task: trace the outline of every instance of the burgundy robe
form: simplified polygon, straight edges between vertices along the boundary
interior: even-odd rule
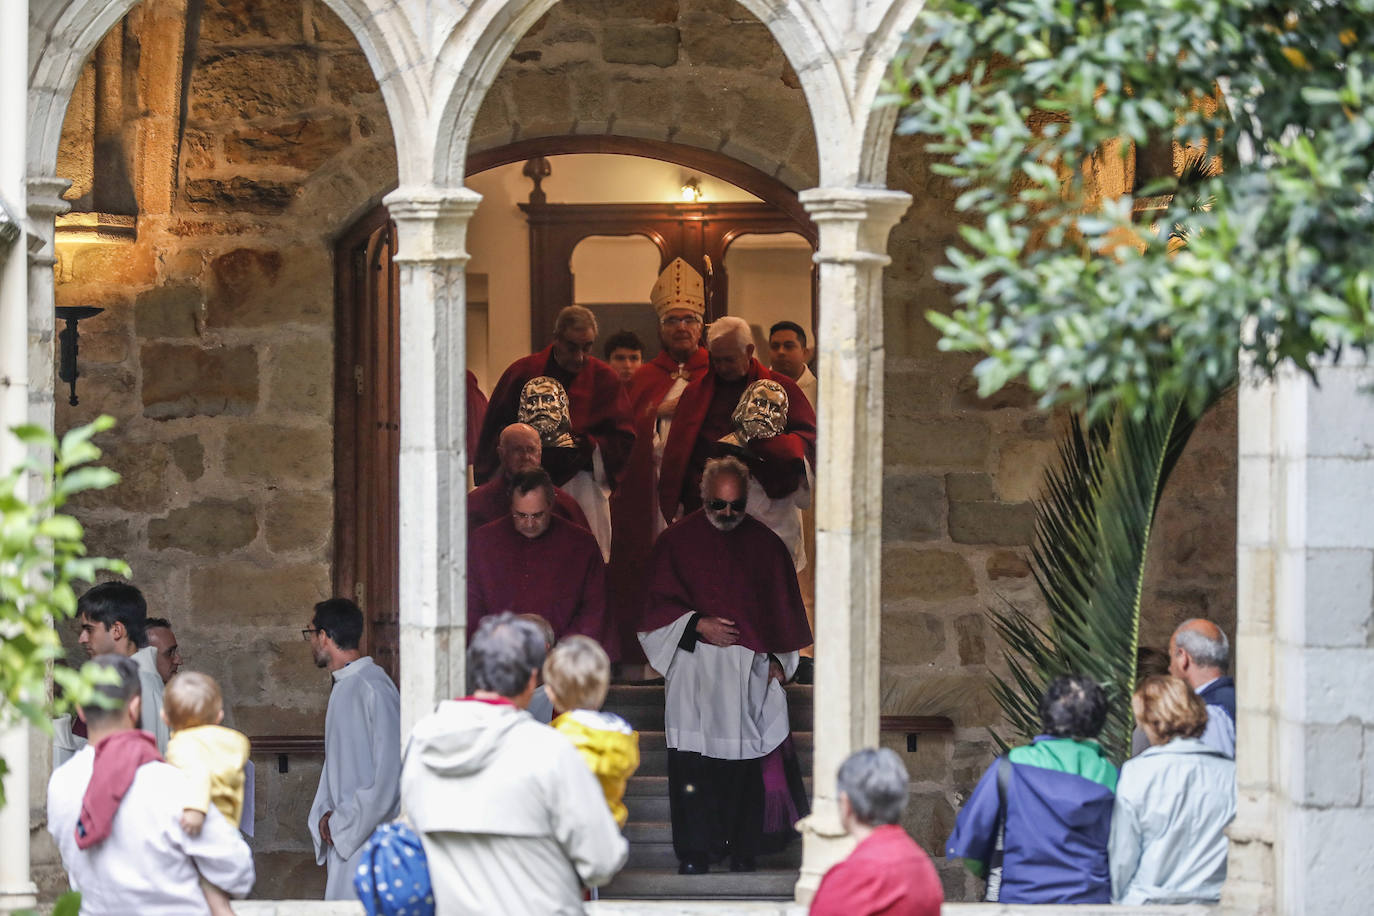
[[[470,639],[482,617],[503,611],[539,614],[551,624],[557,637],[580,633],[602,642],[605,604],[605,568],[597,541],[591,533],[555,515],[546,533],[532,540],[519,533],[509,517],[494,521],[474,531],[469,543],[468,590],[468,634]]]
[[[634,435],[629,398],[619,376],[608,364],[589,356],[582,370],[574,376],[557,365],[550,346],[512,363],[495,386],[488,404],[480,440],[473,459],[475,481],[484,483],[499,471],[498,442],[501,431],[517,420],[521,392],[526,382],[541,375],[551,377],[562,383],[568,395],[571,432],[586,441],[581,449],[543,449],[543,463],[557,484],[562,485],[580,470],[592,471],[592,446],[599,446],[609,485],[614,486],[633,445]],[[561,454],[576,451],[575,455]]]
[[[833,866],[824,876],[811,905],[810,916],[939,916],[943,900],[943,890],[938,874],[926,853],[897,824],[878,827],[856,847],[849,857]]]
[[[658,487],[659,506],[665,520],[673,519],[680,504],[687,513],[701,506],[700,491],[701,473],[708,458],[739,452],[720,445],[718,439],[734,430],[731,418],[741,396],[750,383],[763,378],[777,381],[788,394],[789,408],[784,433],[770,439],[750,441],[744,457],[751,473],[771,498],[778,499],[795,491],[805,477],[804,461],[815,463],[816,412],[792,379],[764,367],[753,358],[744,379],[731,383],[720,382],[712,371],[688,385],[681,398],[663,454]]]
[[[467,518],[469,533],[499,518],[509,518],[511,510],[511,498],[504,475],[500,473],[467,493]],[[586,518],[581,508],[573,498],[560,488],[554,487],[555,502],[552,511],[555,516],[563,518],[584,529],[590,529]]]
[[[475,374],[469,369],[466,373],[466,396],[467,418],[466,443],[468,462],[472,462],[475,455],[488,404],[487,398],[481,391]]]
[[[765,525],[747,514],[738,526],[729,532],[715,529],[703,510],[697,510],[664,530],[654,546],[651,559],[649,595],[636,629],[644,633],[667,626],[687,612],[732,619],[740,631],[739,644],[758,653],[787,653],[812,645],[812,636],[803,605],[791,555],[785,544]]]
[[[654,446],[658,408],[677,379],[680,364],[663,350],[655,359],[640,367],[631,379],[629,393],[633,411],[635,442],[611,502],[612,524],[612,546],[608,577],[608,638],[619,638],[621,661],[636,663],[644,661],[642,649],[635,635],[635,620],[643,603],[648,560],[656,532],[653,513],[657,512],[656,477]],[[698,347],[682,367],[689,381],[695,381],[709,371],[709,357],[705,347]]]

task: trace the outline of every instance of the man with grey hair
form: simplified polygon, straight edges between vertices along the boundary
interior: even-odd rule
[[[597,334],[596,316],[587,308],[574,305],[562,309],[556,318],[553,341],[544,349],[515,361],[505,370],[491,394],[473,462],[475,480],[480,485],[501,472],[498,445],[502,430],[519,420],[520,398],[527,382],[540,377],[551,378],[561,384],[567,395],[571,442],[567,448],[551,448],[545,443],[540,462],[548,470],[556,486],[562,487],[578,473],[586,471],[608,492],[614,488],[635,439],[629,398],[614,368],[590,354]]]
[[[1169,673],[1186,681],[1208,706],[1208,725],[1202,737],[1204,743],[1233,758],[1235,754],[1235,690],[1233,678],[1224,675],[1229,663],[1229,643],[1225,634],[1215,623],[1201,618],[1192,618],[1181,623],[1171,637],[1169,647]]]
[[[608,882],[627,860],[628,846],[606,804],[598,782],[571,743],[527,714],[546,650],[544,637],[535,623],[505,612],[483,619],[467,651],[469,697],[441,702],[435,712],[418,722],[408,739],[401,783],[402,805],[424,845],[438,912],[446,914],[504,914],[536,916],[582,913],[582,886],[596,887]]]
[[[750,501],[791,499],[807,482],[810,468],[815,458],[816,416],[813,408],[792,379],[764,367],[754,356],[755,349],[749,325],[742,318],[725,316],[709,327],[707,342],[711,369],[683,390],[663,452],[658,485],[658,506],[666,523],[698,509],[702,503],[700,492],[702,471],[708,459],[729,455],[744,462],[759,491]],[[746,391],[758,380],[774,381],[786,397],[786,414],[780,430],[754,435],[742,433],[736,415]],[[751,514],[761,507],[751,506]]]
[[[812,642],[790,555],[780,538],[746,512],[748,471],[743,462],[727,457],[706,462],[701,480],[703,507],[666,529],[655,544],[650,563],[648,603],[636,629],[650,664],[665,677],[669,793],[674,849],[681,874],[704,874],[713,862],[729,857],[731,871],[753,871],[757,854],[786,845],[795,835],[792,826],[807,809],[798,762],[791,746],[787,699],[782,684],[796,673],[799,650]]]
[[[838,805],[842,827],[858,842],[851,855],[826,872],[811,905],[810,916],[868,916],[875,913],[891,916],[939,916],[943,900],[942,885],[928,856],[899,825],[908,802],[909,776],[899,756],[893,750],[868,748],[853,753],[842,763],[837,776]]]
[[[251,852],[236,828],[211,804],[200,832],[193,836],[182,830],[179,818],[190,787],[182,771],[162,761],[151,734],[139,728],[141,709],[140,668],[132,659],[119,654],[99,654],[91,662],[113,674],[114,681],[94,688],[111,706],[83,706],[78,711],[88,727],[89,744],[53,772],[48,785],[47,822],[73,889],[82,893],[81,912],[93,916],[123,916],[130,913],[210,914],[201,878],[236,898],[250,892],[255,878]]]

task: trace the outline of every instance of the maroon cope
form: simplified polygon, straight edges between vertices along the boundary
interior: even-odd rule
[[[542,375],[560,381],[568,396],[571,432],[581,440],[577,455],[572,457],[556,454],[570,450],[544,447],[543,464],[557,486],[565,483],[579,471],[592,469],[592,450],[599,446],[608,481],[614,486],[633,445],[634,436],[629,398],[618,374],[606,363],[594,357],[588,357],[585,366],[574,376],[557,365],[551,344],[542,350],[514,362],[503,374],[493,391],[487,407],[479,443],[473,458],[474,476],[478,483],[484,483],[500,470],[497,447],[501,431],[517,420],[521,392],[526,382]]]
[[[549,622],[558,638],[579,633],[602,642],[605,604],[605,568],[596,538],[588,531],[554,515],[546,532],[531,539],[517,531],[509,514],[476,530],[470,538],[468,576],[468,635],[470,639],[482,617],[503,611],[539,614]]]

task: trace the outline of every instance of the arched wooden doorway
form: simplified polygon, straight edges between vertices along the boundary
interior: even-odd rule
[[[393,261],[397,234],[384,206],[378,206],[342,235],[335,249],[335,508],[333,581],[335,594],[350,596],[363,608],[366,621],[365,648],[399,683],[398,509],[400,382],[399,287]],[[557,309],[571,300],[569,257],[579,241],[587,236],[643,234],[655,241],[665,263],[681,253],[694,264],[709,256],[714,271],[705,271],[717,290],[711,318],[728,312],[728,279],[724,270],[725,253],[735,239],[747,233],[798,233],[815,248],[818,234],[792,189],[757,169],[718,153],[668,143],[627,138],[571,136],[522,141],[471,155],[467,175],[534,157],[576,153],[630,155],[670,162],[729,182],[761,199],[752,204],[532,204],[525,207],[531,229],[531,323],[534,341],[545,339]]]

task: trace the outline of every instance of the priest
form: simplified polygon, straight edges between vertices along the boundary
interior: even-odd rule
[[[554,488],[548,473],[540,467],[515,473],[511,479],[511,514],[481,527],[470,537],[468,571],[468,632],[472,635],[483,617],[503,611],[538,614],[550,623],[557,638],[578,633],[602,642],[605,600],[605,569],[599,546],[590,532],[553,514]]]
[[[514,423],[501,430],[497,449],[501,472],[467,493],[467,517],[469,533],[495,520],[508,517],[510,512],[510,481],[518,472],[540,467],[542,455],[542,442],[538,431],[528,424]],[[553,514],[583,528],[589,527],[584,513],[573,497],[555,486]]]
[[[704,874],[713,862],[729,858],[731,871],[753,871],[757,854],[780,848],[796,836],[791,826],[809,810],[792,744],[784,684],[798,666],[798,651],[812,642],[788,549],[765,525],[746,514],[749,471],[741,461],[725,456],[704,466],[700,494],[704,506],[668,528],[655,543],[651,562],[649,598],[639,625],[639,638],[650,663],[665,676],[669,790],[674,848],[681,874]]]
[[[613,544],[608,572],[609,612],[617,624],[612,628],[619,639],[622,662],[643,661],[633,627],[644,597],[645,571],[653,541],[667,524],[657,506],[658,472],[663,450],[679,400],[689,383],[701,378],[709,368],[708,354],[701,342],[705,311],[703,278],[681,258],[675,258],[660,274],[651,292],[651,302],[659,318],[661,352],[636,372],[629,385],[635,435],[634,445],[611,503]]]
[[[491,394],[473,464],[476,483],[484,483],[499,472],[497,447],[501,430],[519,419],[520,402],[527,383],[542,376],[556,380],[566,392],[570,424],[570,449],[555,456],[546,446],[542,461],[557,485],[562,486],[578,472],[584,470],[601,482],[607,493],[614,488],[633,444],[634,434],[629,399],[617,373],[590,353],[598,331],[595,315],[587,308],[573,305],[561,310],[556,319],[553,342],[542,350],[514,362],[505,371]],[[590,518],[593,512],[583,504],[584,513]]]
[[[808,401],[790,378],[763,367],[755,357],[750,327],[743,319],[727,316],[711,324],[707,344],[712,369],[684,389],[665,447],[658,481],[658,507],[665,521],[694,511],[701,506],[700,487],[702,469],[709,458],[732,454],[746,462],[750,475],[770,501],[794,499],[808,483],[815,456],[816,416]],[[751,436],[740,442],[737,420],[746,391],[760,379],[775,382],[785,396],[785,418],[777,434]],[[789,546],[795,554],[801,542],[798,534],[798,544]],[[751,514],[762,507],[751,505]]]

